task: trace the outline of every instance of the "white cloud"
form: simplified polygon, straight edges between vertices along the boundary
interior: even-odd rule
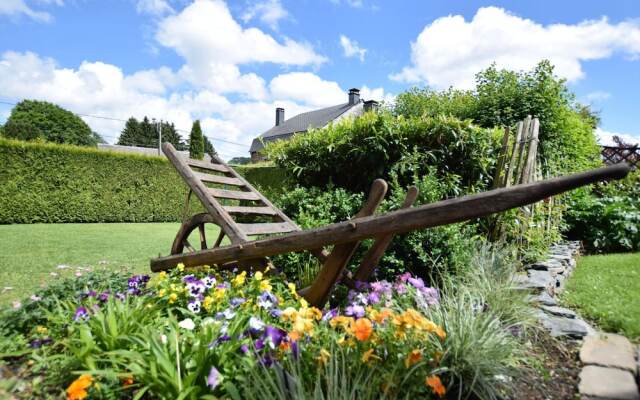
[[[632,145],[640,143],[640,136],[633,135],[624,133],[618,133],[614,132],[606,131],[600,128],[596,128],[596,136],[600,144],[606,146],[617,146],[613,139],[614,135],[620,137],[624,142]]]
[[[640,57],[640,21],[628,21],[612,24],[604,17],[598,20],[588,20],[574,25],[560,24],[543,25],[531,20],[514,15],[501,8],[487,7],[479,9],[471,21],[466,21],[460,14],[439,18],[427,25],[411,45],[412,64],[389,78],[406,82],[425,82],[440,89],[451,85],[461,88],[473,88],[474,75],[495,61],[498,67],[516,70],[530,69],[542,59],[549,59],[555,66],[558,75],[574,81],[584,77],[582,62],[589,60],[605,59],[617,51],[634,58]]]
[[[610,98],[611,94],[607,92],[601,91],[596,91],[586,94],[584,97],[585,102],[588,103],[599,102],[604,101]]]
[[[395,101],[395,95],[389,93],[385,93],[385,89],[381,87],[375,88],[369,88],[365,85],[360,88],[360,95],[361,99],[366,100],[375,100],[379,102],[392,103]]]
[[[23,15],[40,22],[47,22],[51,21],[52,17],[49,13],[41,11],[36,11],[32,8],[27,5],[24,0],[0,0],[0,15],[6,15],[12,17],[16,17]],[[61,1],[56,1],[56,4],[61,5]]]
[[[308,72],[293,72],[279,75],[272,79],[269,86],[273,97],[278,99],[291,100],[308,104],[312,106],[321,107],[336,105],[347,102],[347,94],[335,81],[327,81],[312,73]]]
[[[362,8],[364,4],[362,0],[344,0],[344,3],[351,7],[356,8]],[[334,4],[340,4],[343,2],[340,0],[329,0]]]
[[[345,57],[358,57],[363,63],[367,49],[361,48],[356,41],[351,40],[351,39],[344,35],[340,35],[340,43],[343,49]]]
[[[289,16],[288,12],[284,8],[279,0],[268,0],[264,1],[258,1],[249,6],[241,18],[246,23],[255,18],[257,18],[272,29],[277,31],[279,21]]]
[[[149,14],[159,16],[175,12],[167,0],[136,0],[136,11],[141,14]]]

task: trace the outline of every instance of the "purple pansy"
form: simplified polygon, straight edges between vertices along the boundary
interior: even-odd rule
[[[187,282],[186,286],[187,292],[190,296],[195,297],[197,297],[201,295],[205,292],[206,288],[203,282],[199,280],[195,279],[188,282]]]
[[[189,301],[187,305],[188,310],[196,314],[200,312],[201,308],[201,302],[197,299],[193,299]]]
[[[325,312],[324,316],[322,317],[322,321],[325,322],[330,320],[338,316],[338,309],[336,308],[332,309],[331,309]]]
[[[272,293],[265,291],[264,290],[258,298],[258,303],[257,301],[258,306],[265,309],[269,309],[277,305],[278,304],[278,300]]]
[[[381,301],[378,293],[374,291],[375,292],[370,292],[367,296],[368,305],[369,304],[376,304]]]
[[[89,319],[89,316],[88,311],[85,307],[79,306],[76,310],[73,320],[76,321],[85,321]]]
[[[234,298],[230,300],[230,302],[231,306],[235,307],[246,302],[246,300],[245,298],[237,297],[239,298]]]
[[[216,279],[212,276],[211,277],[210,275],[203,278],[202,281],[204,283],[205,287],[209,289],[213,287],[216,283]]]
[[[356,318],[360,318],[364,317],[365,313],[365,311],[364,307],[356,304],[352,304],[345,309],[345,314],[352,317]]]
[[[268,341],[270,348],[274,349],[281,344],[287,333],[283,330],[279,328],[272,326],[266,326],[264,336]]]
[[[409,278],[407,281],[413,286],[417,289],[421,289],[425,287],[425,283],[424,283],[423,279],[417,277],[415,278]]]

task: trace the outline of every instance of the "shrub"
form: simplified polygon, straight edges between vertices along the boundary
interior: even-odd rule
[[[590,251],[597,252],[635,251],[640,250],[640,172],[636,171],[623,180],[595,185],[592,191],[583,189],[570,196],[567,203],[568,210],[566,214],[566,229],[568,237],[580,239]]]
[[[205,150],[204,139],[201,128],[199,119],[193,123],[190,134],[189,141],[189,153],[191,158],[198,159],[203,159]]]
[[[445,116],[429,117],[397,117],[386,111],[364,113],[361,117],[344,119],[325,128],[312,130],[302,135],[297,135],[288,141],[277,141],[269,144],[266,149],[268,156],[279,166],[290,172],[301,185],[323,187],[330,183],[353,192],[365,192],[376,178],[388,179],[393,165],[412,152],[424,153],[424,166],[434,166],[444,173],[453,173],[459,176],[461,188],[475,187],[487,183],[490,179],[499,133],[492,130],[477,128],[468,122]]]
[[[62,145],[23,142],[0,139],[0,196],[0,223],[117,222],[147,222],[180,221],[188,188],[165,158],[134,155],[101,151],[94,149]],[[283,174],[277,168],[252,169],[246,168],[246,178],[257,186],[276,187],[281,183]],[[193,195],[190,210],[197,212],[202,209]],[[245,169],[239,168],[239,173],[245,174]]]
[[[96,138],[87,124],[78,116],[54,104],[42,101],[28,100],[23,100],[14,107],[4,127],[4,136],[11,138],[23,140],[34,140],[39,139],[50,142],[88,146],[93,146],[97,144]]]

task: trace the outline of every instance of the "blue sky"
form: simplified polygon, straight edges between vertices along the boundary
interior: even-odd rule
[[[579,100],[601,111],[602,123],[598,133],[605,143],[613,133],[625,135],[628,140],[640,140],[637,110],[640,98],[640,1],[477,1],[269,0],[100,0],[0,0],[0,101],[15,102],[27,97],[53,101],[77,113],[122,119],[147,115],[172,121],[181,129],[189,129],[192,119],[201,118],[206,133],[225,158],[246,154],[252,138],[273,125],[275,106],[283,106],[288,117],[307,110],[345,102],[349,87],[361,87],[363,97],[391,101],[395,95],[414,85],[422,86],[471,88],[474,74],[494,61],[503,68],[528,69],[544,57],[552,60],[559,75],[565,77]],[[91,127],[112,143],[122,127],[121,121],[84,117]],[[0,103],[0,121],[5,120],[12,106]]]

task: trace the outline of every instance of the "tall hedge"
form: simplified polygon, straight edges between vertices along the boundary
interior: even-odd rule
[[[163,158],[108,152],[75,146],[35,143],[0,139],[0,223],[125,222],[146,222],[177,221],[181,219],[187,188],[168,161]],[[254,184],[260,186],[260,178],[247,177]],[[198,210],[200,206],[194,200],[191,210]],[[280,174],[275,168],[271,168],[271,174]],[[270,173],[262,171],[262,175]]]

